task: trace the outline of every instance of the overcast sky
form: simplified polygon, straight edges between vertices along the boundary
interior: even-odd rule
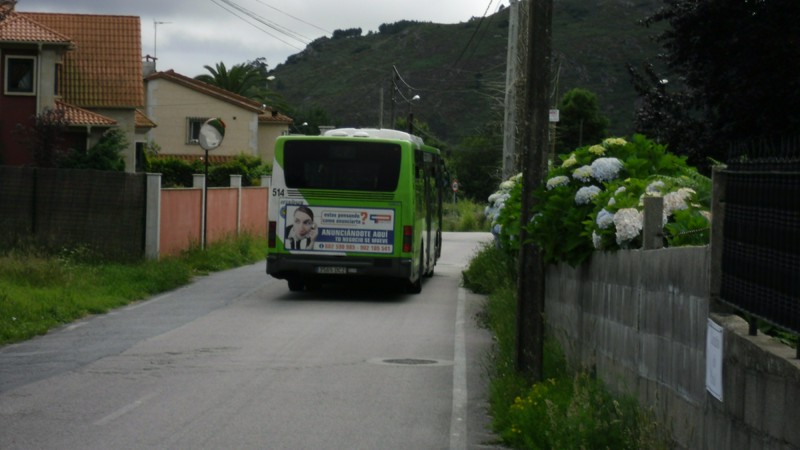
[[[337,29],[361,28],[363,32],[376,31],[381,24],[405,20],[411,20],[449,24],[465,22],[471,18],[492,14],[502,5],[507,7],[509,0],[411,0],[399,1],[377,0],[18,0],[16,10],[22,11],[128,15],[141,17],[142,55],[157,55],[157,70],[172,70],[191,77],[208,72],[202,66],[223,62],[229,67],[265,56],[270,69],[285,62],[287,57],[303,50],[309,42],[323,36],[329,36]]]

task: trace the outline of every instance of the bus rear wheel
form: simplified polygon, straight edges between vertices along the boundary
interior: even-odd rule
[[[424,275],[424,254],[421,250],[420,255],[419,267],[417,280],[414,282],[408,282],[406,289],[407,292],[413,294],[417,294],[421,293],[422,287],[422,279]]]

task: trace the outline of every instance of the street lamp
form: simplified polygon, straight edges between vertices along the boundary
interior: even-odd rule
[[[415,95],[409,100],[407,100],[409,108],[408,119],[408,126],[409,134],[413,134],[413,118],[412,103],[415,102],[420,101],[421,97],[419,95]]]

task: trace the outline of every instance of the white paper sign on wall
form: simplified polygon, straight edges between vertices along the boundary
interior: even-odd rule
[[[708,319],[706,354],[706,389],[716,398],[721,402],[723,401],[723,382],[722,378],[723,362],[723,328],[712,320]]]

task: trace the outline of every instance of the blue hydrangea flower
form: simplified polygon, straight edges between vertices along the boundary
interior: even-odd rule
[[[610,181],[618,177],[619,173],[623,166],[623,164],[618,158],[609,157],[611,158],[599,158],[591,164],[592,176],[597,180],[603,182]]]
[[[586,186],[580,188],[577,192],[575,196],[575,200],[576,204],[581,205],[588,204],[600,193],[601,189],[596,186]]]

